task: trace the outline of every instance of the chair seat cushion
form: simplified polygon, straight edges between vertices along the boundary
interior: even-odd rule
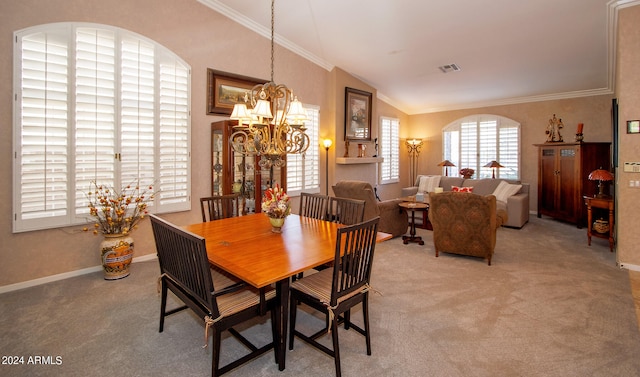
[[[229,316],[250,307],[260,303],[260,294],[259,290],[249,286],[238,291],[222,295],[217,298],[218,309],[222,317]],[[211,273],[214,285],[214,289],[220,290],[242,281],[222,270],[212,266]],[[276,295],[274,288],[268,287],[265,292],[265,300],[272,300]]]
[[[321,302],[329,305],[331,298],[331,293],[333,274],[333,266],[332,268],[328,268],[316,273],[309,275],[297,280],[291,284],[290,288],[309,295],[317,299]],[[364,287],[362,290],[358,290],[342,297],[337,301],[339,303],[357,294],[364,292]]]

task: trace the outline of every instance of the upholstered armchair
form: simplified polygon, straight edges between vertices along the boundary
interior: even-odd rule
[[[496,230],[507,221],[507,213],[503,210],[496,210],[496,198],[492,195],[485,196],[460,192],[444,192],[442,193],[430,193],[430,198],[429,218],[433,227],[433,237],[436,257],[442,252],[486,258],[490,266],[496,242]]]
[[[380,219],[378,230],[381,232],[390,233],[394,237],[402,235],[406,233],[408,228],[408,217],[406,212],[402,210],[397,204],[403,201],[398,199],[394,199],[382,201],[377,201],[372,187],[368,182],[360,181],[343,180],[336,183],[332,188],[336,197],[356,199],[365,201],[364,221],[369,220],[379,215]]]

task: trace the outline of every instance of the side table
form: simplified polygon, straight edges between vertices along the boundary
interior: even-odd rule
[[[410,235],[401,236],[405,245],[411,242],[416,242],[420,245],[424,245],[424,241],[423,241],[421,236],[416,236],[415,212],[420,211],[427,211],[429,207],[428,203],[416,202],[402,202],[398,204],[398,205],[407,211],[411,211],[411,216]]]
[[[590,247],[591,241],[592,236],[609,240],[610,251],[613,252],[614,238],[614,200],[610,197],[601,198],[586,196],[584,196],[585,203],[587,207],[587,212],[588,218],[587,222],[588,230],[587,228],[588,244]],[[593,232],[593,208],[596,208],[604,210],[608,210],[608,218],[609,230],[605,233]]]

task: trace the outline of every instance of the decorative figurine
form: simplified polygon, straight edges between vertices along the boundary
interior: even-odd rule
[[[556,116],[554,113],[553,118],[550,119],[545,132],[547,134],[547,138],[546,142],[562,142],[563,140],[562,136],[560,131],[564,126],[561,119],[556,118]]]
[[[348,158],[349,156],[349,140],[345,140],[345,152],[343,157]]]

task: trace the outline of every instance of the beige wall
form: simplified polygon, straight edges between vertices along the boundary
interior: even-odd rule
[[[626,134],[626,120],[640,120],[640,49],[640,30],[638,26],[640,19],[640,5],[620,10],[617,48],[616,93],[619,103],[619,168],[616,175],[617,243],[618,261],[624,266],[636,269],[640,267],[640,233],[637,228],[640,221],[640,188],[629,188],[629,180],[640,180],[640,173],[624,173],[622,167],[624,162],[640,162],[640,134]]]
[[[200,221],[198,198],[210,193],[210,123],[224,118],[206,115],[206,69],[210,68],[265,79],[270,79],[270,41],[254,33],[193,0],[141,0],[131,1],[109,0],[23,0],[18,1],[1,1],[0,6],[0,50],[6,52],[0,56],[0,153],[0,224],[0,287],[11,284],[96,266],[100,263],[96,248],[101,238],[80,231],[80,227],[27,232],[18,234],[12,234],[12,68],[13,32],[31,26],[54,22],[80,21],[112,25],[133,31],[156,41],[174,52],[192,66],[192,211],[168,215],[168,219],[179,224]],[[304,102],[319,105],[324,110],[333,107],[332,95],[328,94],[328,85],[332,84],[330,73],[285,49],[276,46],[275,81],[288,84]],[[149,224],[146,220],[134,234],[136,245],[136,256],[155,253]],[[333,118],[323,118],[321,128],[326,129],[335,127]]]
[[[584,123],[584,142],[612,142],[611,108],[612,96],[593,96],[589,97],[499,106],[409,116],[409,122],[408,137],[417,137],[425,139],[425,145],[420,156],[418,172],[424,174],[439,174],[443,171],[436,166],[442,159],[442,128],[454,121],[463,117],[474,114],[494,114],[509,118],[521,124],[521,181],[531,184],[530,207],[531,211],[537,211],[537,183],[538,179],[537,148],[534,144],[544,143],[546,139],[545,128],[553,114],[562,119],[565,126],[562,134],[565,141],[570,142],[574,141],[577,124]],[[450,172],[456,175],[460,167],[451,168]]]
[[[12,36],[14,31],[31,26],[53,22],[74,21],[101,23],[130,30],[159,42],[183,58],[192,67],[192,199],[192,211],[165,216],[180,225],[200,220],[197,198],[210,193],[210,123],[225,118],[206,115],[206,69],[210,68],[258,78],[270,79],[269,41],[244,28],[193,0],[140,0],[124,2],[119,0],[23,0],[0,2],[0,49],[6,52],[0,58],[0,150],[0,200],[0,287],[43,277],[75,271],[99,265],[97,248],[100,238],[79,231],[80,227],[47,230],[12,234]],[[351,167],[335,164],[335,156],[342,157],[344,153],[344,86],[372,92],[374,96],[372,134],[377,137],[379,116],[400,117],[400,138],[421,137],[425,139],[425,146],[420,156],[419,172],[436,173],[440,170],[434,165],[441,160],[441,127],[468,114],[489,113],[510,117],[522,124],[523,156],[523,181],[536,185],[535,149],[531,144],[544,142],[544,128],[549,117],[554,113],[562,117],[567,127],[565,134],[569,138],[577,122],[585,123],[585,141],[611,141],[609,114],[611,98],[607,96],[475,109],[409,116],[376,98],[376,89],[338,68],[329,72],[276,45],[275,81],[292,87],[303,102],[321,106],[321,139],[330,138],[335,142],[329,153],[329,186],[338,180],[361,176],[375,184],[376,165]],[[382,199],[398,197],[401,188],[409,184],[406,148],[401,143],[401,178],[399,183],[377,186]],[[134,234],[136,242],[136,257],[156,253],[147,221]],[[324,192],[324,158],[321,158],[321,187]],[[351,145],[350,154],[356,154],[356,146]],[[535,208],[535,194],[532,194],[532,208]],[[640,115],[636,114],[627,119],[639,119]],[[633,97],[627,103],[638,103]],[[369,150],[373,151],[373,143],[369,143]]]

